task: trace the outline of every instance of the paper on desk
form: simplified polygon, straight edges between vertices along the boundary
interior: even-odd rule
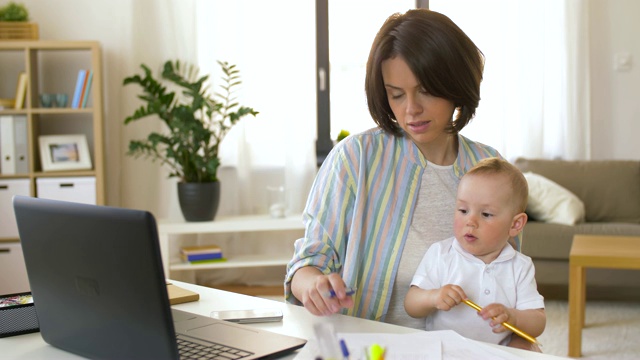
[[[483,359],[506,360],[519,359],[521,358],[508,352],[481,342],[468,339],[451,330],[437,331],[424,332],[427,334],[433,334],[439,337],[442,342],[443,359],[461,360],[464,359]]]
[[[440,360],[442,351],[441,342],[437,337],[421,337],[418,342],[415,338],[400,334],[389,334],[377,333],[373,334],[365,333],[339,333],[338,337],[344,339],[348,347],[350,354],[350,359],[366,359],[365,353],[365,349],[375,343],[385,348],[385,359],[393,360],[399,359]]]
[[[404,334],[378,333],[338,333],[338,337],[345,340],[350,352],[350,360],[365,360],[364,348],[375,343],[387,348],[385,360],[414,359],[420,360],[461,359],[497,359],[507,360],[519,358],[507,352],[466,339],[453,331],[432,331]],[[309,339],[305,346],[300,350],[295,358],[299,360],[315,359],[321,352],[315,339]]]
[[[442,359],[441,342],[438,337],[419,337],[419,340],[406,334],[366,333],[338,333],[337,337],[345,341],[350,354],[349,359],[355,360],[366,359],[364,349],[372,344],[376,343],[386,348],[385,360],[409,359],[424,360],[438,360]],[[322,353],[318,347],[318,342],[314,339],[309,339],[305,346],[300,350],[295,358],[301,360],[314,359]]]

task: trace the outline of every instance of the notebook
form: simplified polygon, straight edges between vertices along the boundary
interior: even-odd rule
[[[167,288],[169,299],[170,305],[174,305],[189,302],[195,301],[199,300],[199,294],[195,292],[182,288],[170,283],[167,283]]]
[[[13,204],[31,289],[43,339],[53,346],[88,358],[107,359],[122,358],[179,359],[178,342],[186,341],[201,344],[209,349],[213,343],[220,344],[250,359],[283,355],[303,346],[306,340],[194,314],[170,308],[154,216],[147,211],[75,203],[21,196],[14,196]]]

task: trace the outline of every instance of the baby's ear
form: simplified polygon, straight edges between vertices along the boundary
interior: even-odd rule
[[[511,227],[509,233],[511,237],[514,237],[518,235],[523,229],[528,219],[528,217],[526,213],[520,213],[516,215],[515,215],[512,221]]]

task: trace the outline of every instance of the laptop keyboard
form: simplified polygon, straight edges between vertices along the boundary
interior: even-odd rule
[[[210,359],[217,360],[242,359],[254,354],[253,353],[239,349],[214,343],[207,343],[205,346],[204,343],[191,341],[186,337],[177,334],[177,341],[180,359]]]

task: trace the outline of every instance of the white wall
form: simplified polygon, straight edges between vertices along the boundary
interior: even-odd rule
[[[121,167],[125,144],[122,141],[122,124],[125,113],[120,105],[120,98],[122,79],[132,71],[127,56],[131,52],[132,0],[103,0],[97,1],[59,0],[55,1],[25,0],[22,2],[29,11],[31,21],[38,23],[41,40],[96,40],[101,43],[103,55],[104,103],[104,119],[107,204],[114,205],[121,205],[121,187],[123,171]]]
[[[103,48],[104,96],[107,174],[107,201],[109,205],[146,209],[162,215],[166,212],[166,186],[165,173],[150,161],[134,160],[125,155],[128,139],[134,137],[142,137],[146,133],[144,128],[133,126],[123,127],[123,119],[132,111],[131,104],[134,92],[121,86],[124,77],[137,73],[140,59],[147,63],[155,59],[158,63],[165,58],[161,56],[162,40],[155,34],[138,28],[139,16],[152,16],[145,12],[144,0],[58,0],[54,1],[32,0],[21,0],[30,11],[31,19],[40,25],[40,38],[44,40],[99,40]],[[591,138],[593,159],[640,159],[640,143],[636,138],[640,131],[640,41],[636,38],[640,31],[640,23],[637,19],[640,12],[640,0],[589,0],[590,10],[592,115]],[[626,72],[616,72],[613,68],[614,53],[625,52],[633,56],[632,70]],[[132,48],[133,39],[140,36],[147,38],[147,49]]]
[[[640,159],[640,143],[637,138],[640,133],[640,41],[637,37],[640,33],[640,0],[590,0],[591,76],[592,159]],[[629,53],[632,57],[631,71],[621,72],[614,70],[614,57],[616,53]]]
[[[40,40],[96,40],[101,43],[103,56],[104,102],[104,119],[107,205],[112,205],[149,210],[161,217],[168,216],[167,172],[156,163],[140,159],[134,159],[126,155],[129,139],[146,137],[149,131],[160,125],[152,122],[141,121],[135,124],[124,126],[124,118],[132,113],[141,104],[135,97],[139,89],[129,86],[125,88],[122,84],[125,77],[141,72],[140,63],[145,63],[155,70],[167,57],[166,43],[158,31],[146,31],[140,28],[141,19],[152,25],[153,7],[147,4],[158,0],[98,0],[89,2],[77,0],[57,0],[53,2],[38,0],[25,0],[21,1],[30,11],[30,20],[39,23]]]

